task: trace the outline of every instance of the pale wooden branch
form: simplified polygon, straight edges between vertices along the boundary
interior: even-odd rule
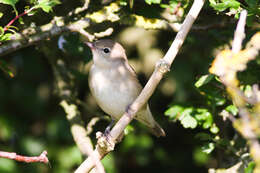
[[[187,34],[198,15],[205,1],[203,0],[195,0],[191,8],[182,25],[180,30],[177,34],[175,39],[168,51],[164,57],[164,58],[157,62],[155,70],[149,80],[140,94],[134,102],[132,103],[124,114],[116,124],[108,135],[110,139],[110,142],[115,142],[125,128],[131,121],[134,117],[136,113],[148,100],[152,94],[165,73],[168,71],[177,54],[185,39]],[[74,173],[84,173],[88,172],[93,168],[95,164],[91,159],[87,158],[79,167]],[[100,145],[97,145],[94,154],[97,158],[101,159],[110,151],[105,148],[100,147]]]
[[[47,151],[43,151],[39,156],[25,156],[19,155],[13,152],[8,152],[0,151],[0,158],[5,158],[15,160],[21,162],[31,163],[38,162],[45,163],[45,164],[49,163],[49,161],[47,157]]]
[[[245,37],[245,26],[246,22],[247,12],[246,10],[243,10],[240,15],[240,17],[235,31],[234,38],[232,45],[232,52],[234,53],[238,53],[241,49],[243,40]]]

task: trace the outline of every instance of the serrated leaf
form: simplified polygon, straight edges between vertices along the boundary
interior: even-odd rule
[[[5,61],[1,60],[0,63],[0,69],[6,73],[6,75],[7,73],[9,77],[13,78],[14,76],[13,72],[12,72]]]
[[[204,75],[199,78],[199,79],[195,84],[196,87],[198,88],[210,82],[214,77],[214,75],[210,74],[206,75]]]
[[[177,118],[179,114],[180,116],[183,111],[184,109],[185,108],[179,105],[175,105],[171,107],[167,110],[166,110],[164,114],[170,118],[170,120],[173,120]]]
[[[214,150],[215,146],[215,144],[211,142],[212,143],[208,143],[202,146],[202,151],[207,154],[209,154]]]
[[[238,113],[238,108],[234,105],[230,105],[226,107],[225,110],[230,113],[234,115],[237,115]]]
[[[192,129],[196,128],[198,124],[197,120],[193,117],[192,118],[191,114],[193,111],[193,109],[192,108],[188,108],[186,109],[182,112],[182,113],[181,117],[179,119],[184,128],[192,128]]]

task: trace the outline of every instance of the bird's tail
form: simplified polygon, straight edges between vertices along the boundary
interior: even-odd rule
[[[164,131],[160,126],[154,119],[149,108],[149,106],[147,103],[147,107],[145,110],[145,108],[138,112],[135,118],[136,119],[144,124],[149,127],[149,131],[154,135],[157,137],[164,136],[165,136],[165,132]]]

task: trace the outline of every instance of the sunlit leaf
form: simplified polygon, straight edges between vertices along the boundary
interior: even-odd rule
[[[58,0],[39,0],[38,3],[39,4],[34,7],[36,8],[40,8],[47,13],[48,13],[53,10],[51,9],[56,5],[60,4],[60,1]]]
[[[181,115],[182,111],[183,112],[184,109],[185,108],[180,105],[175,105],[166,110],[164,114],[170,118],[170,120],[174,120],[176,118],[180,115]]]
[[[215,123],[211,126],[210,131],[211,133],[216,134],[219,132],[219,128],[217,127]]]
[[[2,42],[6,41],[11,40],[11,36],[14,34],[11,33],[8,33],[0,35],[0,41]]]
[[[225,110],[234,115],[237,115],[238,113],[238,108],[234,105],[230,105],[226,107]]]
[[[220,12],[225,10],[229,8],[238,9],[240,7],[240,3],[238,1],[234,0],[222,0],[224,1],[220,3],[216,3],[216,2],[211,0],[210,2],[210,6],[212,6],[215,10],[220,11]]]
[[[0,3],[7,4],[8,5],[15,6],[15,4],[19,1],[17,0],[0,0]]]
[[[202,151],[207,154],[210,154],[215,148],[215,144],[211,142],[210,143],[206,143],[206,144],[202,146]]]
[[[198,88],[210,82],[214,77],[214,75],[210,74],[206,75],[204,75],[201,77],[199,79],[195,84],[196,87]]]
[[[145,0],[146,3],[150,5],[153,4],[160,4],[161,2],[161,0]]]
[[[191,114],[193,110],[192,108],[188,108],[186,109],[182,112],[182,114],[180,118],[179,117],[181,124],[182,124],[184,128],[192,128],[192,129],[197,127],[197,123],[198,124],[196,119],[194,117],[193,118]]]

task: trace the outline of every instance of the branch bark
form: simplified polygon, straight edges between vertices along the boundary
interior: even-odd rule
[[[5,158],[15,160],[20,162],[24,162],[29,163],[38,162],[45,163],[45,164],[49,163],[49,161],[47,157],[47,151],[43,151],[39,156],[25,156],[19,155],[13,152],[8,152],[0,151],[0,158]]]
[[[152,94],[165,73],[168,71],[177,54],[185,39],[191,27],[198,15],[205,1],[203,0],[195,0],[190,10],[183,23],[179,32],[178,32],[174,41],[164,57],[157,63],[154,71],[152,75],[142,91],[135,101],[131,104],[124,114],[116,124],[108,135],[110,139],[110,143],[111,142],[115,143],[117,139],[126,127],[131,121],[134,117],[136,113],[148,100]],[[89,158],[87,158],[74,173],[85,173],[90,171],[95,165],[93,161]],[[98,144],[93,154],[97,157],[96,158],[102,159],[106,154],[110,152],[107,148],[102,147]]]

